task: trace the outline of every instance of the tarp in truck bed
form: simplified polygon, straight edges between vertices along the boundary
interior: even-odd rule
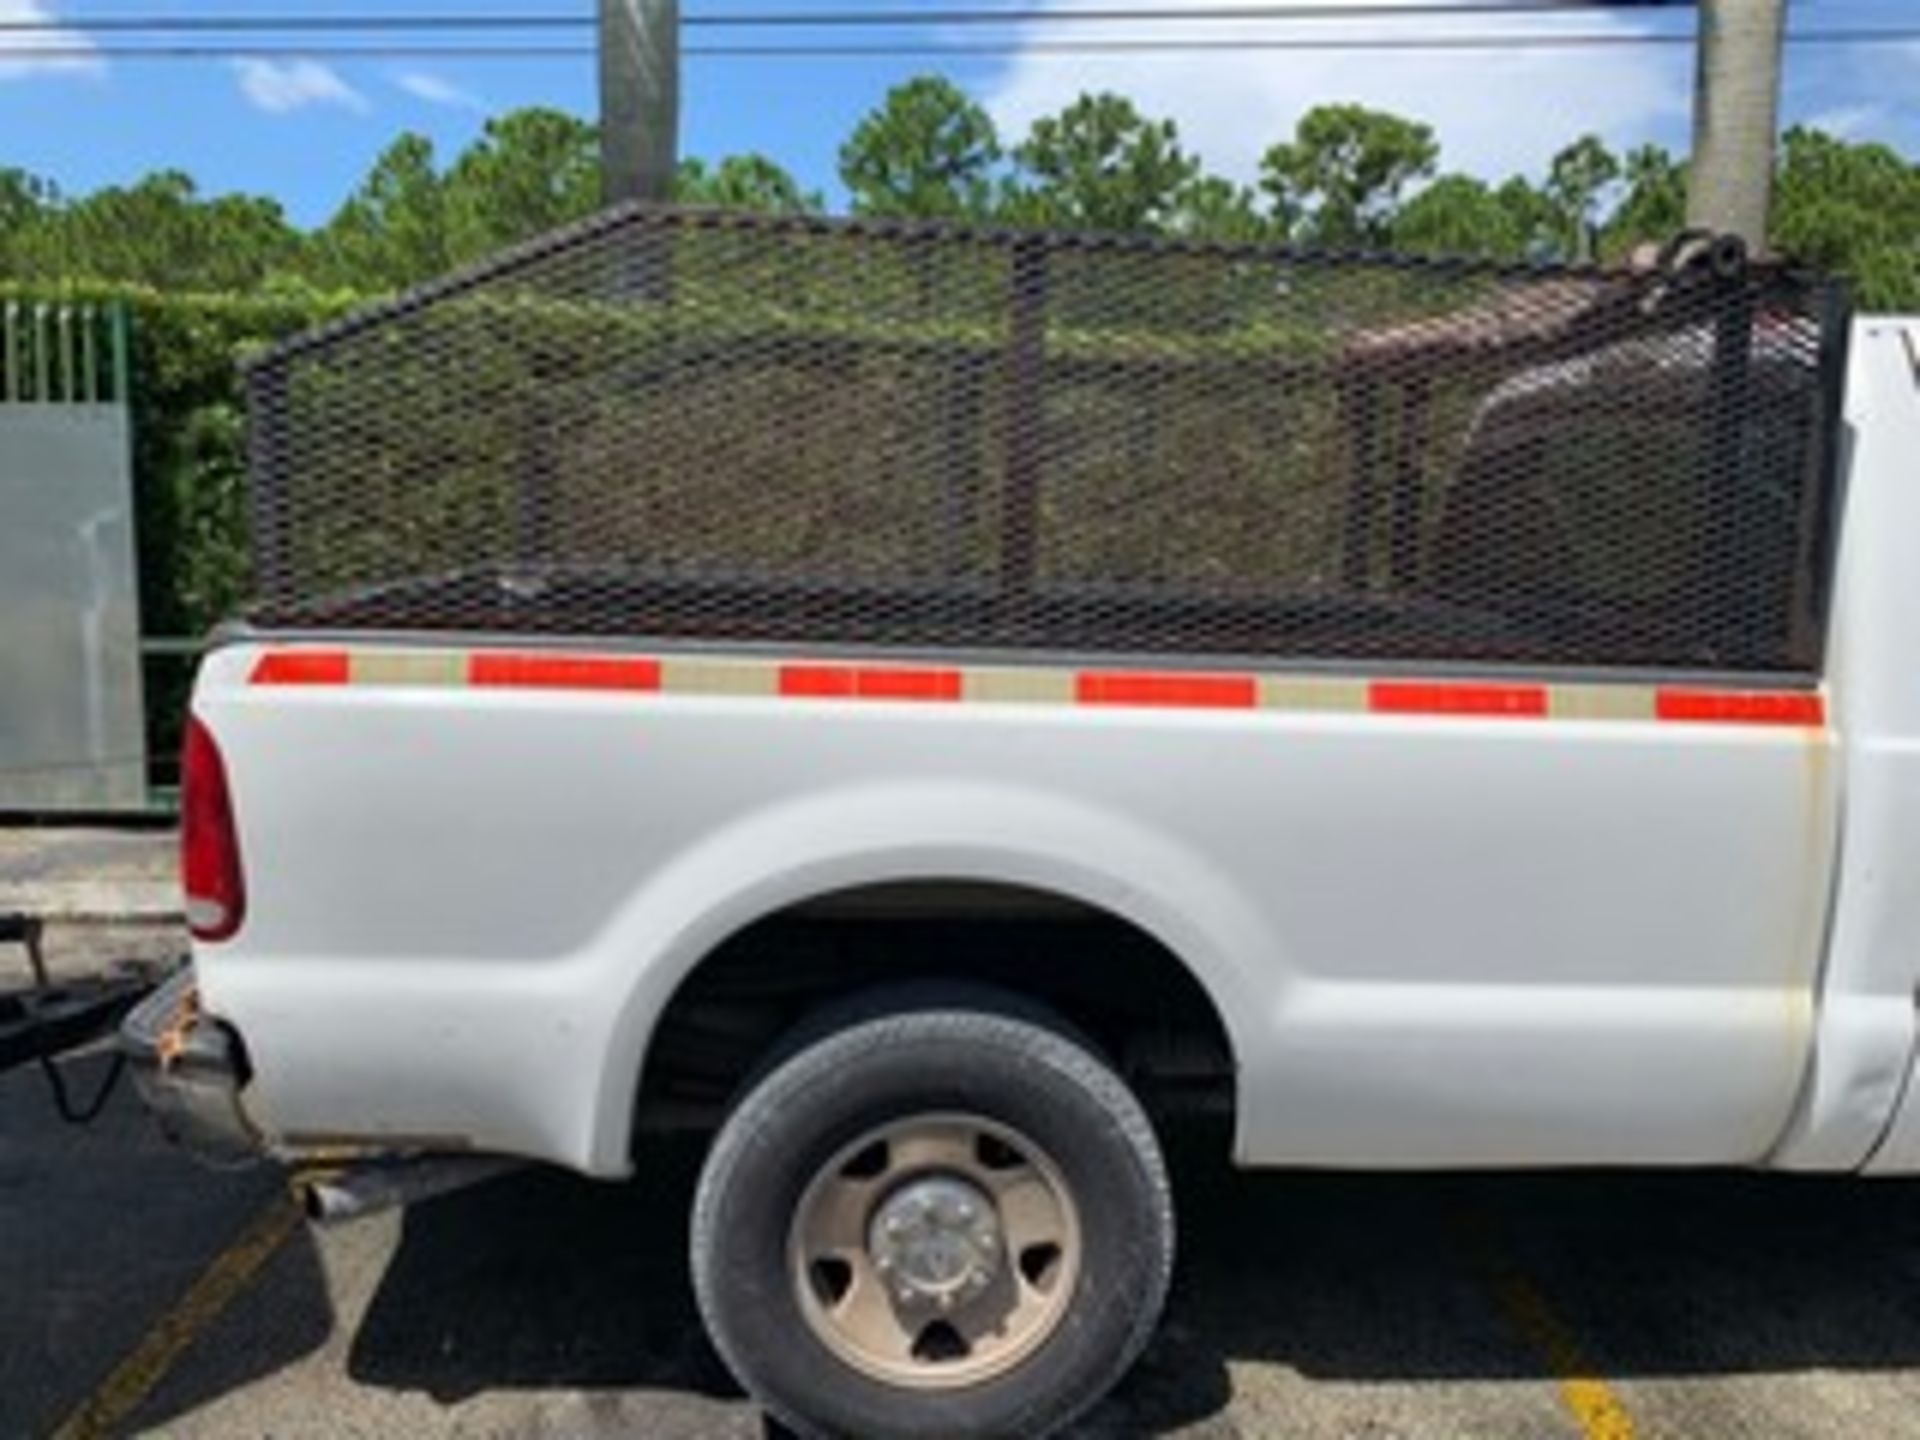
[[[1813,673],[1818,670],[1832,546],[1837,410],[1847,319],[1840,292],[1784,265],[1651,271],[1517,267],[1122,238],[633,207],[611,211],[462,274],[283,344],[250,367],[255,624],[269,629],[435,632],[1074,653]]]

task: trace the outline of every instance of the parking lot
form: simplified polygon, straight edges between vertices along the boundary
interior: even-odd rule
[[[1141,1368],[1082,1428],[1086,1436],[1302,1437],[1920,1435],[1920,1190],[1909,1184],[1710,1175],[1427,1177],[1232,1173],[1208,1144],[1176,1148],[1184,1258],[1167,1322]],[[679,1145],[650,1152],[635,1183],[609,1187],[535,1171],[335,1230],[315,1233],[293,1219],[272,1172],[210,1173],[167,1151],[123,1092],[91,1129],[68,1129],[52,1113],[41,1077],[27,1069],[0,1080],[0,1435],[160,1433],[189,1437],[398,1435],[727,1437],[764,1435],[762,1419],[735,1391],[699,1334],[683,1261],[683,1214],[698,1155]],[[68,869],[152,879],[159,870],[117,843],[68,853]],[[69,966],[98,957],[78,930],[56,940]],[[117,942],[163,948],[169,935],[148,927]],[[33,868],[0,846],[0,880]]]

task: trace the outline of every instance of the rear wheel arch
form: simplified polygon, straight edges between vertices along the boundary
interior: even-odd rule
[[[584,1170],[607,1176],[631,1174],[636,1107],[657,1053],[662,1020],[718,955],[757,926],[835,895],[905,885],[981,886],[1048,896],[1108,918],[1127,933],[1145,936],[1173,973],[1199,994],[1232,1068],[1257,1066],[1266,1049],[1275,998],[1292,968],[1267,903],[1249,894],[1206,848],[1114,808],[1026,786],[1005,788],[984,780],[836,786],[752,810],[678,848],[598,930],[583,963],[593,972],[586,983],[608,1006],[582,1026],[592,1037],[590,1105],[578,1137]],[[893,965],[874,979],[901,978]]]
[[[656,1014],[632,1082],[633,1129],[716,1124],[728,1105],[797,1026],[822,1010],[833,1014],[868,991],[891,991],[903,983],[982,986],[1057,1017],[1134,1080],[1156,1096],[1181,1086],[1211,1109],[1235,1109],[1238,1060],[1248,1039],[1235,1031],[1236,1005],[1183,950],[1137,916],[1062,886],[982,877],[977,874],[886,879],[843,885],[785,900],[738,924],[686,966]]]

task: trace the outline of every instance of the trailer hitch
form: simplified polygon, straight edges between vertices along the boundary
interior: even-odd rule
[[[24,990],[0,991],[0,1075],[27,1063],[38,1063],[47,1079],[57,1111],[68,1123],[85,1124],[98,1116],[124,1070],[125,1059],[117,1051],[92,1098],[76,1104],[57,1058],[112,1032],[130,1009],[156,986],[155,976],[141,969],[123,965],[104,975],[55,984],[49,976],[42,947],[44,919],[16,912],[0,912],[0,944],[17,944],[25,950],[34,982]]]

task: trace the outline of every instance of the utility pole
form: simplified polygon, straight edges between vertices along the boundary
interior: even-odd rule
[[[1742,237],[1753,254],[1764,252],[1772,193],[1786,0],[1698,0],[1699,34],[1693,144],[1687,218],[1690,227]]]
[[[677,163],[679,92],[679,0],[599,0],[599,47],[600,136],[603,204],[611,205],[630,200],[669,200]]]

